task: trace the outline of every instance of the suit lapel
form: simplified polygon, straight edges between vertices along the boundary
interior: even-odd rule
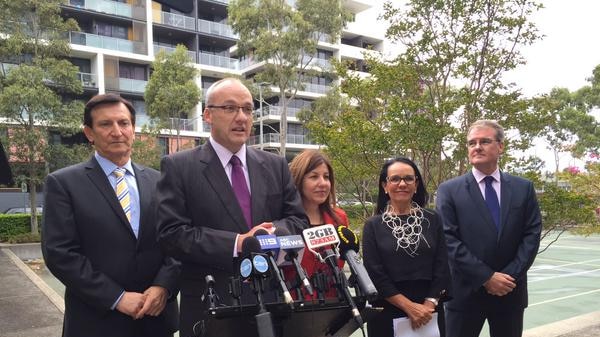
[[[86,165],[88,177],[95,186],[96,187],[112,209],[115,214],[120,220],[120,221],[128,230],[133,238],[135,239],[135,235],[128,220],[127,219],[122,207],[119,203],[115,192],[109,182],[107,177],[95,158],[92,158]]]
[[[150,180],[148,175],[144,168],[132,163],[132,166],[134,170],[139,196],[139,203],[140,207],[139,212],[140,216],[139,220],[138,239],[138,245],[146,231],[143,225],[148,221],[147,218],[153,216],[148,213],[154,211],[151,207],[151,200],[153,196],[151,194],[151,188],[149,188],[154,182]],[[149,223],[155,223],[150,221]]]
[[[485,221],[487,227],[495,233],[497,233],[497,229],[480,190],[479,185],[473,176],[472,172],[469,172],[466,179],[467,190],[475,206],[475,210],[473,211],[479,212],[482,217]]]
[[[256,154],[256,150],[249,148],[247,148],[246,156],[249,174],[251,190],[251,200],[253,224],[257,224],[262,217],[266,206],[265,203],[267,199],[267,190],[265,187],[265,179],[262,173],[269,171],[264,162]]]
[[[501,211],[501,220],[500,218],[501,223],[499,236],[504,231],[504,227],[508,225],[507,221],[510,208],[511,201],[512,195],[511,181],[510,176],[506,175],[501,172],[501,191],[500,195]]]
[[[233,191],[231,184],[219,159],[209,142],[199,149],[199,161],[204,162],[207,166],[204,172],[205,178],[212,188],[216,197],[220,199],[221,203],[234,221],[241,233],[247,232],[248,228],[241,209]]]

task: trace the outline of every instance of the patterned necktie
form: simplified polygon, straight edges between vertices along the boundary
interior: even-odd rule
[[[115,188],[118,200],[123,209],[128,220],[131,221],[131,214],[130,199],[129,190],[125,180],[125,176],[126,170],[123,168],[116,168],[113,172],[113,174],[116,178],[116,188]]]
[[[234,155],[230,160],[232,167],[231,177],[232,183],[232,187],[244,215],[245,220],[248,227],[250,228],[252,227],[251,204],[251,199],[245,176],[242,167],[240,159]]]
[[[495,190],[492,185],[492,184],[495,179],[491,176],[487,176],[484,178],[485,184],[485,201],[488,208],[491,214],[495,224],[499,233],[500,230],[500,207],[497,194]]]

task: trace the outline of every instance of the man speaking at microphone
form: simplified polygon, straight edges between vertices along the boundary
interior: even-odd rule
[[[251,133],[254,103],[250,92],[238,79],[226,78],[216,82],[206,91],[205,98],[204,121],[211,125],[211,135],[208,142],[201,146],[165,157],[161,163],[162,175],[157,187],[158,199],[158,240],[164,251],[182,262],[180,320],[181,337],[193,336],[193,325],[203,318],[204,309],[201,299],[205,286],[205,275],[212,274],[215,279],[215,289],[224,304],[231,304],[231,299],[228,295],[228,278],[234,274],[233,259],[241,250],[243,240],[261,228],[273,233],[275,227],[285,227],[292,233],[299,233],[307,224],[301,201],[292,181],[285,159],[269,153],[246,147],[245,143]]]

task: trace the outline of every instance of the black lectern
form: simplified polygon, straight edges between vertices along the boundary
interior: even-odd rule
[[[347,337],[359,328],[358,324],[353,320],[350,307],[345,302],[341,302],[336,299],[328,300],[323,303],[315,302],[296,302],[293,309],[285,303],[271,303],[266,305],[267,309],[272,314],[274,328],[278,337],[320,337],[324,336]],[[230,306],[218,307],[208,311],[208,318],[202,324],[200,337],[218,336],[223,337],[259,337],[256,325],[255,316],[258,312],[257,305],[244,305],[240,306]],[[378,311],[374,308],[366,307],[364,299],[356,298],[357,305],[365,322],[366,322]]]

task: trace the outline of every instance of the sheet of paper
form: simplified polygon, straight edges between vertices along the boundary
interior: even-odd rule
[[[437,313],[434,313],[431,320],[425,325],[415,330],[413,330],[411,326],[410,321],[407,317],[404,317],[393,319],[394,337],[440,337],[439,330],[437,320]]]

